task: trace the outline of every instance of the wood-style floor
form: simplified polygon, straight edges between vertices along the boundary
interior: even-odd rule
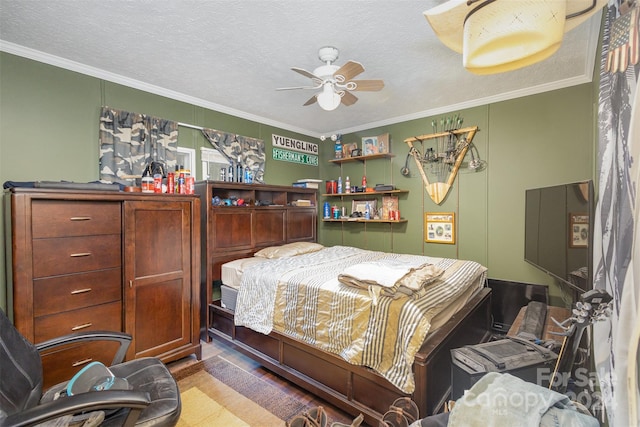
[[[291,396],[308,405],[308,407],[321,406],[326,410],[328,418],[331,422],[340,422],[349,425],[352,421],[353,417],[323,400],[269,371],[262,367],[254,361],[226,344],[219,341],[214,340],[208,343],[202,342],[202,360],[216,356],[221,356],[250,373],[268,382],[272,385],[287,393]],[[170,370],[175,371],[191,364],[197,363],[195,356],[191,356],[168,364]]]

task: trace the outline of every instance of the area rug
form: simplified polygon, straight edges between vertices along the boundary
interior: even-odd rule
[[[178,427],[215,426],[235,427],[254,426],[285,426],[288,420],[308,409],[305,404],[262,379],[257,377],[219,356],[216,356],[182,369],[174,374],[177,380],[181,393],[183,407]]]

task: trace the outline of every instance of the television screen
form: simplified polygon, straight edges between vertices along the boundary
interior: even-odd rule
[[[582,292],[592,289],[592,253],[593,197],[593,181],[580,182],[526,190],[525,207],[525,250],[524,257],[526,261],[548,273],[577,291]]]

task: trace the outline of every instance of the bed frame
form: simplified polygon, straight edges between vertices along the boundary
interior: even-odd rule
[[[276,332],[266,335],[234,325],[234,313],[222,307],[215,289],[220,283],[221,264],[240,258],[249,257],[263,247],[299,241],[315,242],[317,234],[317,191],[312,189],[256,184],[223,183],[211,181],[196,182],[196,192],[201,198],[202,238],[201,267],[202,319],[201,336],[203,340],[218,339],[226,342],[268,369],[352,415],[364,414],[366,423],[376,426],[393,401],[404,394],[381,376],[368,368],[352,365],[337,356]],[[489,340],[491,297],[489,288],[484,288],[473,296],[464,307],[439,329],[430,333],[415,358],[414,369],[416,387],[412,397],[419,407],[421,417],[441,412],[451,393],[451,349]],[[222,199],[232,198],[261,201],[261,206],[239,207],[214,207],[210,201],[216,196]],[[299,206],[294,202],[303,199],[311,200],[311,207]]]
[[[352,365],[335,355],[316,348],[275,331],[265,335],[244,327],[234,325],[234,313],[216,303],[209,306],[211,323],[208,335],[227,343],[268,369],[352,415],[364,414],[366,423],[377,427],[382,415],[396,398],[406,395],[392,385],[384,378],[368,368]],[[487,341],[490,335],[490,289],[484,288],[473,296],[464,307],[439,329],[429,334],[415,358],[414,371],[416,386],[412,398],[418,405],[421,416],[442,412],[451,395],[451,361],[450,350],[466,345]]]

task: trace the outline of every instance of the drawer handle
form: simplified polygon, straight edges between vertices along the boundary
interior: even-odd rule
[[[89,358],[82,360],[72,363],[72,367],[76,367],[82,365],[84,365],[92,361],[94,359],[90,358]]]
[[[70,257],[86,257],[91,255],[90,251],[85,253],[74,253],[70,254]]]
[[[83,288],[85,289],[80,289],[74,290],[70,292],[72,295],[85,293],[93,291],[92,290],[92,288]]]
[[[86,221],[91,220],[91,217],[71,217],[70,220],[73,221]]]
[[[87,328],[93,325],[92,324],[90,321],[89,323],[87,323],[75,326],[70,329],[73,331],[75,331]]]

